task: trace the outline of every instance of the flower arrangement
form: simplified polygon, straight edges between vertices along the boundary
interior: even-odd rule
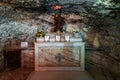
[[[42,31],[41,31],[37,33],[36,36],[37,37],[44,37],[45,35],[46,34]]]
[[[38,28],[38,32],[36,33],[36,37],[45,37],[45,32],[43,31],[45,31],[42,25],[42,28]]]

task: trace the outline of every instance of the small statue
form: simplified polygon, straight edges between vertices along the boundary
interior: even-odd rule
[[[55,26],[54,31],[55,32],[59,31],[62,32],[63,32],[63,30],[64,18],[60,15],[62,14],[55,14],[54,19]]]

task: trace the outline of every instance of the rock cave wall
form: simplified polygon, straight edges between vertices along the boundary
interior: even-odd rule
[[[87,47],[86,45],[86,69],[91,72],[96,79],[98,78],[94,75],[97,74],[94,72],[99,71],[101,71],[97,73],[102,73],[99,75],[106,75],[106,78],[109,80],[119,80],[120,78],[120,56],[119,52],[120,48],[120,40],[119,42],[120,36],[119,38],[120,26],[119,22],[120,20],[120,15],[116,13],[117,17],[113,18],[109,16],[114,16],[107,13],[104,14],[108,17],[102,17],[105,24],[107,23],[107,25],[101,29],[97,29],[92,25],[89,17],[93,16],[94,18],[94,15],[90,14],[87,7],[87,10],[84,5],[82,6],[78,5],[77,8],[79,9],[75,9],[75,7],[70,8],[71,13],[79,12],[79,15],[78,13],[76,14],[85,18],[82,20],[85,25],[90,28],[87,33],[87,37],[86,41],[88,45]],[[0,70],[2,70],[3,64],[3,58],[4,60],[3,53],[3,48],[7,45],[11,45],[12,40],[13,41],[16,41],[16,44],[19,44],[20,41],[29,41],[29,43],[33,43],[35,40],[35,36],[37,32],[37,29],[42,27],[39,25],[45,26],[49,26],[48,30],[49,30],[54,27],[53,26],[52,22],[48,19],[49,15],[53,15],[54,12],[44,14],[44,20],[40,19],[43,17],[43,14],[40,14],[38,10],[38,12],[30,12],[23,9],[16,9],[12,4],[12,6],[8,4],[2,3],[0,3],[0,45]],[[2,0],[2,2],[16,3],[17,0]],[[37,6],[38,6],[42,5],[38,3],[42,2],[42,0],[35,0],[34,1],[39,4]],[[88,6],[92,4],[93,5],[97,4],[95,2],[94,4],[90,2],[89,4],[87,3],[86,5]],[[70,13],[67,7],[64,11]],[[98,13],[103,13],[103,15],[105,11],[102,10]],[[33,1],[33,0],[27,0],[28,2]],[[101,16],[98,16],[99,19],[97,20],[101,19]],[[41,24],[42,20],[45,23]],[[21,3],[25,1],[23,0],[21,0]],[[72,1],[76,2],[74,0],[70,0],[72,3]],[[96,26],[103,26],[100,24]],[[66,3],[68,2],[60,1]],[[94,24],[96,22],[94,21],[93,21]],[[87,24],[89,23],[90,21],[90,24]],[[78,1],[80,0],[75,0]],[[95,35],[98,34],[97,36]],[[96,40],[97,37],[97,42]]]

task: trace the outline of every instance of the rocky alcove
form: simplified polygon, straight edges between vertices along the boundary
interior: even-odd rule
[[[86,59],[85,57],[86,63],[86,70],[93,76],[95,80],[101,80],[99,79],[108,80],[119,80],[120,78],[120,35],[120,13],[119,15],[120,9],[120,5],[119,7],[120,1],[118,0],[108,0],[106,1],[102,0],[96,1],[98,0],[90,0],[92,1],[86,0],[35,0],[20,0],[22,1],[16,0],[1,0],[0,3],[0,72],[3,73],[4,71],[4,58],[3,54],[4,54],[3,50],[4,48],[12,45],[13,44],[20,44],[21,41],[28,41],[29,45],[32,46],[34,44],[37,31],[41,29],[42,27],[45,32],[51,32],[54,27],[53,15],[59,12],[53,8],[53,6],[58,5],[62,5],[63,7],[60,12],[64,18],[70,21],[70,23],[74,23],[73,24],[77,21],[79,22],[79,28],[82,32],[81,31],[82,37],[83,39],[86,44],[85,48],[86,54]],[[70,34],[73,29],[74,28],[69,28],[68,31]]]

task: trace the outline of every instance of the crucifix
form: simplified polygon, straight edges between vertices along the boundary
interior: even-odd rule
[[[62,54],[58,53],[55,57],[55,59],[59,62],[63,61],[61,60],[65,58],[64,57]]]

